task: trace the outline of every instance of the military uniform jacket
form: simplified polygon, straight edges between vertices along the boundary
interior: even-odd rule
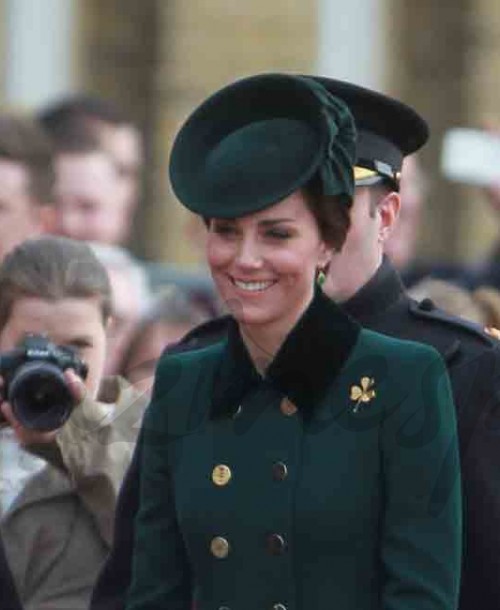
[[[145,418],[142,436],[141,500],[137,519],[132,582],[127,605],[128,610],[190,609],[194,601],[197,610],[220,609],[320,610],[335,607],[344,610],[453,610],[458,598],[461,526],[460,483],[454,409],[443,359],[430,347],[395,340],[361,329],[319,292],[262,377],[256,372],[233,322],[228,339],[205,349],[164,357],[157,372],[153,399]]]
[[[441,354],[449,372],[458,419],[464,502],[464,548],[459,610],[476,610],[478,606],[483,610],[498,610],[500,604],[500,344],[476,325],[449,315],[437,309],[429,299],[417,303],[406,294],[397,273],[386,259],[373,278],[352,298],[342,308],[367,328],[400,338],[418,341],[434,346]]]

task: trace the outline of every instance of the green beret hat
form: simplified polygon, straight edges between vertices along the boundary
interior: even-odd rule
[[[243,79],[221,89],[206,100],[189,116],[176,137],[171,153],[169,170],[172,187],[179,200],[192,211],[205,217],[235,218],[261,210],[280,201],[313,179],[317,179],[323,194],[337,196],[347,205],[351,204],[354,188],[353,168],[355,160],[355,128],[353,119],[345,103],[333,96],[319,83],[306,77],[283,74],[264,74]]]

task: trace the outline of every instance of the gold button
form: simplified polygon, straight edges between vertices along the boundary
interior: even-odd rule
[[[215,485],[220,486],[224,486],[228,484],[232,476],[231,470],[226,464],[220,464],[215,466],[212,472],[212,480]]]
[[[217,536],[212,539],[210,546],[211,554],[220,559],[223,559],[227,557],[229,553],[229,544],[227,540],[223,537]]]
[[[284,397],[281,402],[280,407],[281,412],[285,415],[288,416],[294,415],[297,411],[298,410],[296,406],[286,397]]]

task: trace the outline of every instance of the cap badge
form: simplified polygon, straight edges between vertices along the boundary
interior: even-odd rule
[[[376,397],[375,384],[375,379],[366,376],[361,378],[360,385],[352,385],[350,389],[350,399],[355,403],[351,410],[355,413],[357,413],[362,405],[369,403],[372,399]]]

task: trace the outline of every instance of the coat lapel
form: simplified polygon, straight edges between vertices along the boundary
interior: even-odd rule
[[[269,385],[288,398],[299,408],[304,415],[311,411],[319,402],[344,365],[357,341],[361,327],[318,289],[311,303],[297,324],[287,337],[268,369],[265,377],[261,377],[256,370],[240,335],[237,323],[232,319],[220,367],[215,380],[211,413],[212,417],[233,415],[239,404],[247,394],[264,383]]]

